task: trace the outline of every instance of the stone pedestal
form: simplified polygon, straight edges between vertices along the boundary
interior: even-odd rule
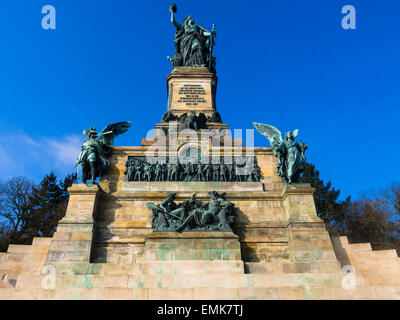
[[[185,232],[181,233],[171,232],[154,232],[146,236],[144,260],[142,264],[142,271],[147,274],[164,274],[168,273],[179,274],[215,274],[220,273],[233,274],[243,274],[244,270],[244,265],[241,259],[241,255],[239,237],[231,232]]]
[[[145,244],[145,250],[144,261],[167,261],[190,260],[206,261],[219,260],[241,260],[239,237],[231,232],[185,232],[181,233],[173,232],[153,232],[146,237]]]
[[[168,110],[177,115],[193,110],[197,112],[197,113],[202,112],[206,114],[206,116],[211,116],[212,112],[216,110],[215,98],[217,86],[217,78],[215,74],[209,72],[206,67],[176,67],[167,77],[168,101]]]
[[[67,190],[70,194],[66,215],[59,223],[48,252],[46,263],[64,263],[68,262],[85,263],[89,263],[90,259],[92,244],[94,218],[97,194],[99,194],[99,186],[91,184],[75,184]]]
[[[294,184],[285,186],[282,193],[283,204],[285,208],[288,221],[288,225],[287,229],[289,249],[289,256],[292,263],[293,272],[309,272],[319,266],[330,264],[339,268],[338,262],[335,255],[329,235],[325,228],[324,222],[317,215],[313,196],[314,188],[307,184]]]

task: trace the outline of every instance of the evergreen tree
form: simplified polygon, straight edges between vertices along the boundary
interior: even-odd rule
[[[33,207],[33,213],[30,219],[28,238],[32,239],[36,236],[51,237],[54,232],[58,222],[65,214],[68,197],[67,189],[70,184],[71,177],[69,175],[63,182],[58,183],[56,175],[52,172],[45,176],[39,186],[35,187],[30,200]]]
[[[344,201],[339,201],[340,190],[332,187],[331,182],[324,183],[322,179],[320,179],[318,170],[316,170],[314,165],[307,162],[302,177],[302,183],[310,183],[315,189],[314,197],[317,214],[325,223],[327,229],[331,234],[338,235],[346,232],[346,210],[351,202],[351,198],[349,197]]]

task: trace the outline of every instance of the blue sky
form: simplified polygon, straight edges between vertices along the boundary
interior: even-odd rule
[[[178,6],[177,21],[191,14],[197,23],[208,29],[215,23],[217,32],[215,52],[219,79],[217,106],[224,121],[233,129],[248,129],[253,121],[274,125],[284,131],[300,128],[299,138],[309,145],[308,160],[317,166],[324,180],[329,180],[346,195],[358,196],[360,192],[382,188],[394,181],[400,181],[398,133],[400,90],[399,2],[394,0],[371,1],[367,0],[329,1],[314,0],[248,1],[176,1]],[[0,180],[14,176],[26,176],[38,182],[51,169],[61,176],[74,171],[74,162],[83,139],[82,130],[93,125],[101,129],[109,123],[130,119],[134,124],[130,131],[116,139],[116,145],[140,145],[141,138],[158,123],[166,108],[167,99],[165,77],[172,69],[165,56],[173,54],[174,29],[169,20],[169,1],[97,0],[2,0],[0,6],[1,41],[0,60]],[[352,4],[357,11],[357,30],[343,30],[341,26],[341,7]],[[43,30],[41,8],[48,4],[55,6],[57,13],[57,30]],[[256,146],[270,146],[262,136],[255,135]]]

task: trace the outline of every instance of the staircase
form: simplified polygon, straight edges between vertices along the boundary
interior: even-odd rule
[[[370,244],[349,244],[346,237],[331,238],[338,262],[320,262],[309,265],[299,265],[295,266],[288,261],[278,262],[244,262],[240,260],[187,261],[145,261],[135,264],[84,263],[65,266],[68,271],[60,271],[54,275],[54,270],[44,264],[51,240],[50,238],[35,238],[31,246],[11,245],[7,253],[0,254],[0,299],[98,299],[102,300],[121,299],[167,299],[180,300],[205,299],[209,300],[266,299],[400,299],[400,261],[395,250],[372,251]],[[355,273],[345,273],[340,269],[347,265],[352,265],[342,270],[353,269]],[[353,285],[353,288],[344,289],[343,284]]]

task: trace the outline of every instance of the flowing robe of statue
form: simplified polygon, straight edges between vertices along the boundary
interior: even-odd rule
[[[174,43],[176,48],[175,57],[175,65],[182,66],[203,67],[207,65],[211,56],[210,37],[212,34],[208,31],[200,26],[196,25],[193,18],[189,16],[185,19],[183,25],[177,22],[174,17],[174,13],[172,12],[171,21],[176,28],[176,31]]]
[[[195,24],[193,17],[189,15],[184,21],[182,25],[175,20],[175,13],[177,12],[177,8],[175,4],[171,4],[170,8],[171,16],[171,22],[176,28],[175,38],[174,42],[175,46],[175,53],[173,59],[169,57],[167,58],[173,63],[173,68],[182,66],[195,67],[208,67],[209,71],[215,73],[215,68],[216,60],[213,54],[214,38],[216,37],[215,24],[210,32],[202,27]]]
[[[281,143],[279,148],[279,152],[284,156],[285,160],[285,164],[282,169],[286,169],[286,172],[282,172],[283,175],[287,177],[290,182],[295,181],[297,176],[302,170],[304,165],[303,160],[302,154],[300,149],[298,143],[292,140],[286,140]]]
[[[285,136],[285,140],[282,140],[282,135],[280,131],[273,126],[260,123],[253,122],[253,125],[257,131],[266,137],[270,142],[273,151],[277,158],[277,173],[290,184],[293,183],[301,183],[300,175],[304,169],[306,161],[305,152],[308,148],[304,142],[297,143],[294,139],[298,136],[299,130],[297,129],[293,131],[288,131]]]
[[[202,28],[196,25],[187,24],[187,20],[185,20],[185,24],[178,27],[176,37],[175,43],[179,48],[180,53],[182,56],[184,66],[205,66],[206,60],[205,53],[203,49],[206,45],[207,39],[203,34],[204,32]]]

